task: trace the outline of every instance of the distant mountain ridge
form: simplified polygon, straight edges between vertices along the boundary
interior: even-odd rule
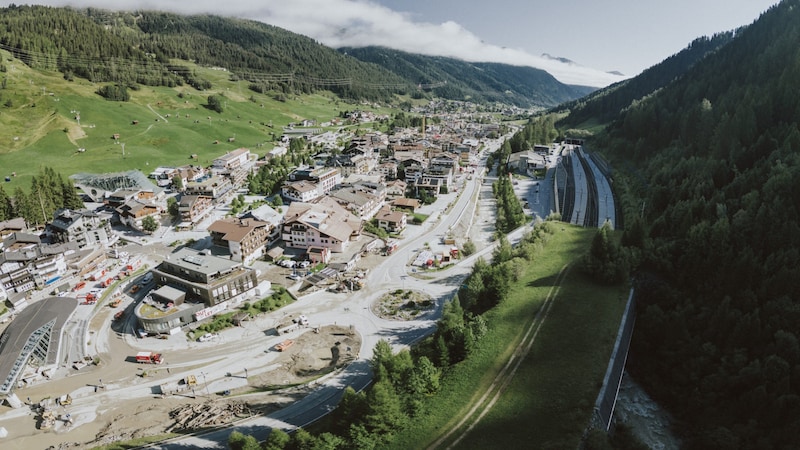
[[[197,78],[191,71],[173,60],[189,61],[202,65],[226,68],[236,76],[251,82],[251,88],[259,92],[271,90],[299,92],[328,89],[346,98],[359,99],[387,99],[394,93],[418,95],[430,92],[447,99],[508,103],[523,107],[548,107],[583,96],[595,89],[563,85],[543,70],[492,63],[468,63],[454,59],[429,57],[376,48],[349,49],[346,54],[322,45],[310,38],[261,22],[208,15],[187,16],[155,11],[112,11],[93,8],[82,9],[11,5],[0,9],[0,46],[34,68],[61,71],[66,78],[76,76],[98,82],[171,86],[188,83],[199,89],[208,89],[208,82]],[[394,60],[394,64],[387,63],[387,58]]]
[[[571,111],[569,115],[558,123],[560,127],[577,127],[590,119],[600,123],[606,123],[618,116],[624,108],[665,86],[686,73],[696,64],[707,56],[723,47],[732,41],[737,31],[716,33],[713,37],[698,37],[684,49],[661,62],[647,69],[637,76],[596,91],[582,98],[560,105],[559,109]]]
[[[548,107],[584,96],[596,88],[572,86],[561,83],[544,70],[523,66],[515,66],[497,63],[475,63],[447,57],[429,56],[404,52],[384,47],[363,47],[359,48],[342,48],[338,51],[363,61],[375,64],[419,85],[431,85],[434,93],[439,96],[449,98],[471,99],[481,101],[510,103],[522,107]]]

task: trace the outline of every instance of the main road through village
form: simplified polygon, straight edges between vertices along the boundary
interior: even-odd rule
[[[491,211],[483,211],[479,219],[475,214],[481,195],[491,195],[491,185],[482,185],[480,173],[465,182],[456,200],[444,209],[432,214],[423,232],[408,240],[403,240],[401,247],[368,274],[364,289],[354,292],[345,300],[334,298],[328,293],[318,292],[302,298],[288,308],[286,312],[301,311],[330,324],[351,325],[363,336],[359,358],[339,375],[326,381],[306,397],[270,415],[253,417],[226,429],[155,444],[150,448],[167,449],[204,448],[226,448],[227,437],[234,429],[254,436],[260,440],[265,439],[272,427],[289,429],[306,425],[318,419],[336,407],[344,387],[350,386],[359,391],[369,385],[372,379],[369,363],[374,347],[380,339],[387,339],[395,348],[411,344],[432,332],[444,302],[450,299],[465,280],[476,260],[487,255],[493,247],[489,246],[446,270],[419,275],[408,265],[415,253],[424,247],[426,243],[440,238],[458,224],[466,221],[467,227],[483,225],[478,220],[494,222]],[[407,321],[391,321],[378,318],[371,311],[370,305],[384,293],[399,288],[424,291],[437,300],[437,313],[427,320]],[[521,229],[508,238],[513,242],[519,240],[525,229]]]

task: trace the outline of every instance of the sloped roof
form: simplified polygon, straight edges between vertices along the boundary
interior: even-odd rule
[[[258,228],[268,226],[268,223],[259,221],[252,219],[237,219],[239,218],[230,219],[226,218],[215,221],[208,227],[208,231],[223,234],[222,240],[236,242],[240,242],[248,235]]]

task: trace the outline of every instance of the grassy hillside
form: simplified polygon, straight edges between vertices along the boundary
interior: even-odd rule
[[[528,264],[517,282],[513,284],[507,299],[485,314],[489,330],[470,357],[448,373],[439,392],[424,413],[414,418],[390,448],[426,448],[461,419],[488,388],[511,356],[548,295],[554,295],[553,305],[532,347],[505,391],[487,414],[459,443],[457,448],[576,448],[591,417],[593,405],[601,385],[627,297],[627,286],[600,286],[590,281],[574,266],[561,281],[558,276],[565,266],[572,265],[589,247],[596,230],[560,224],[532,265]],[[461,429],[441,446],[449,445],[465,431]]]
[[[17,176],[3,186],[9,193],[20,183],[26,190],[41,166],[52,166],[65,175],[81,172],[98,172],[140,169],[146,173],[158,165],[191,164],[190,154],[198,155],[197,163],[206,164],[215,157],[241,146],[261,154],[272,148],[274,139],[282,134],[282,126],[305,119],[328,121],[342,111],[366,107],[347,103],[326,92],[304,95],[289,95],[286,102],[275,100],[271,95],[257,94],[247,89],[246,81],[229,82],[229,72],[192,67],[212,82],[215,88],[201,92],[189,86],[167,87],[142,86],[139,90],[128,90],[132,98],[127,102],[106,101],[94,92],[103,84],[76,78],[71,82],[64,80],[60,73],[35,70],[10,57],[7,52],[0,51],[6,68],[6,89],[0,89],[0,164],[3,178],[16,171]],[[206,108],[207,97],[212,94],[225,95],[225,110],[220,114]],[[111,137],[119,133],[119,141]]]

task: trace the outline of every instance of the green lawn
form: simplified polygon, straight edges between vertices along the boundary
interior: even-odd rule
[[[627,296],[627,287],[606,288],[591,283],[576,269],[572,269],[565,279],[551,311],[534,344],[508,388],[491,410],[460,444],[458,448],[576,448],[591,415],[594,401],[600,388]],[[428,413],[414,419],[393,444],[393,449],[426,448],[461,418],[486,389],[506,362],[553,286],[559,271],[586,251],[596,230],[560,225],[539,258],[529,266],[525,274],[514,287],[507,301],[485,315],[489,323],[489,331],[474,354],[450,372],[440,392],[433,400]]]
[[[382,113],[391,113],[392,109],[347,103],[324,91],[309,95],[289,96],[286,102],[275,100],[271,95],[254,93],[247,88],[247,82],[230,82],[228,72],[195,67],[199,74],[212,81],[214,88],[201,92],[185,85],[173,88],[140,86],[138,90],[128,90],[132,98],[127,102],[110,102],[94,93],[102,85],[79,79],[69,83],[56,73],[33,70],[16,61],[7,73],[7,89],[0,91],[0,158],[1,176],[18,175],[2,185],[11,194],[18,185],[28,190],[32,178],[43,166],[49,166],[66,175],[82,172],[112,172],[138,169],[147,174],[159,165],[210,164],[213,159],[236,148],[245,147],[260,155],[271,149],[287,124],[306,119],[315,120],[319,123],[329,121],[343,111],[367,109]],[[224,95],[224,111],[218,114],[204,107],[210,94]],[[10,108],[3,105],[10,98],[13,104]],[[0,57],[8,59],[8,53],[0,51]],[[190,155],[198,155],[197,161],[190,159]]]

